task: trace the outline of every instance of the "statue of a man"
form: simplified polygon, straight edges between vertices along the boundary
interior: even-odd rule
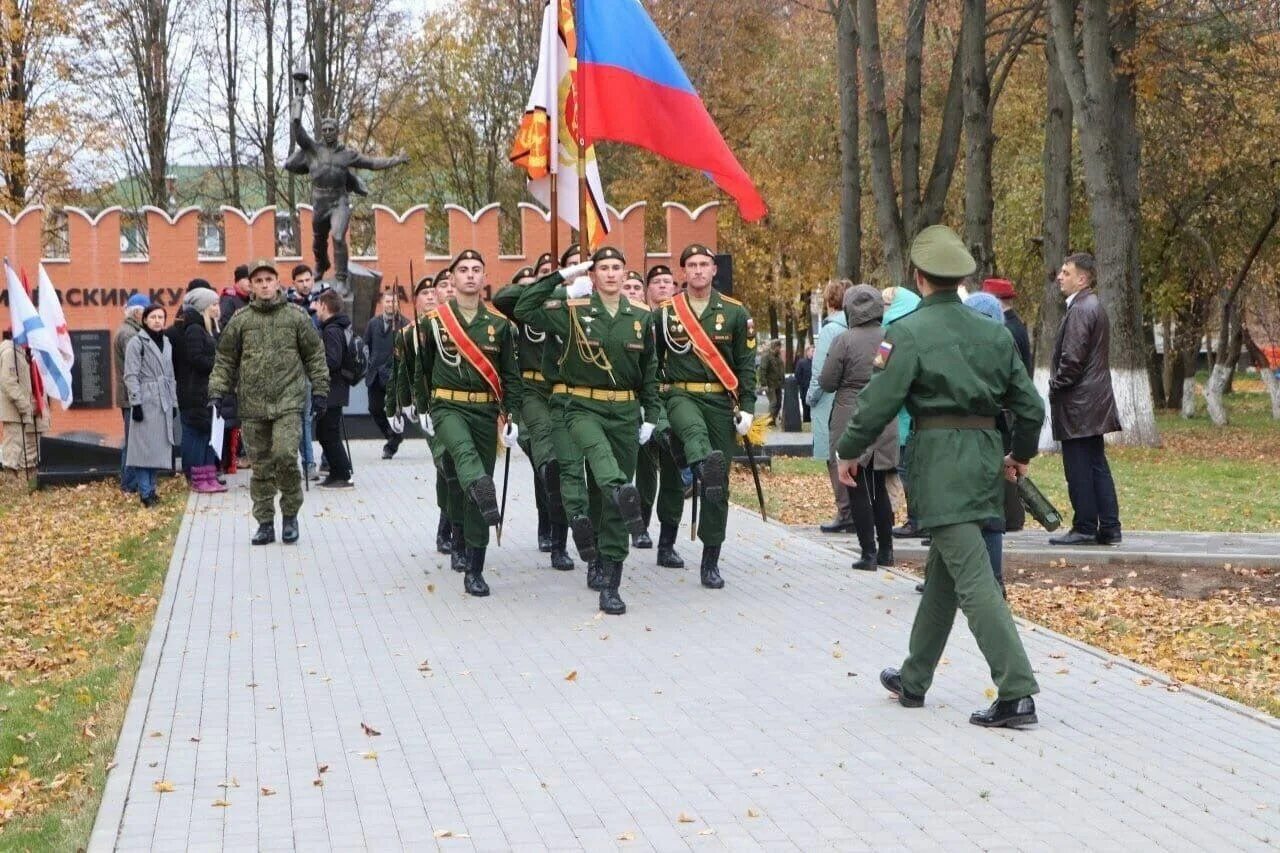
[[[316,264],[315,277],[320,280],[330,267],[328,241],[332,233],[334,248],[334,277],[345,285],[348,278],[349,251],[346,238],[350,217],[350,192],[367,195],[366,187],[353,169],[385,170],[410,161],[402,152],[390,158],[369,157],[338,142],[339,127],[336,119],[330,117],[322,118],[318,124],[318,141],[311,138],[302,127],[303,99],[295,96],[291,101],[291,131],[298,148],[285,164],[286,169],[296,174],[309,174],[312,180],[313,232],[313,250]]]

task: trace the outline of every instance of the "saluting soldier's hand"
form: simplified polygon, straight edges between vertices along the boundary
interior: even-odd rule
[[[566,281],[573,281],[588,271],[593,267],[594,262],[588,259],[579,263],[567,266],[560,271],[562,278]]]
[[[402,434],[404,430],[404,420],[402,416],[398,414],[389,419],[389,426],[393,433]]]
[[[515,421],[508,421],[503,432],[502,441],[506,448],[511,449],[515,448],[518,443],[518,437],[519,431]]]
[[[856,477],[858,466],[857,460],[844,460],[842,459],[838,461],[838,478],[842,484],[851,487],[857,487]]]
[[[638,434],[639,444],[644,445],[648,443],[652,437],[657,425],[649,423],[641,423]]]
[[[1020,477],[1025,477],[1028,471],[1028,467],[1027,463],[1016,461],[1011,454],[1005,457],[1004,462],[1004,473],[1007,480],[1016,483]]]
[[[593,283],[589,277],[584,275],[576,278],[565,288],[566,294],[569,298],[581,298],[590,295],[593,289]]]

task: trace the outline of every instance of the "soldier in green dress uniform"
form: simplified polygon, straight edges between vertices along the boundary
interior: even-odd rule
[[[697,533],[702,542],[701,581],[704,587],[718,589],[724,586],[718,563],[726,529],[728,509],[728,466],[737,451],[735,434],[744,435],[750,430],[755,392],[755,332],[752,318],[743,303],[719,293],[712,285],[716,270],[713,251],[701,244],[692,244],[683,251],[680,259],[685,275],[686,291],[663,303],[657,323],[665,406],[672,433],[697,480],[703,502]]]
[[[1009,610],[994,577],[981,533],[981,522],[1003,513],[1003,481],[1025,473],[1028,461],[1035,455],[1045,408],[1006,329],[962,305],[956,290],[962,279],[975,271],[976,263],[954,232],[944,226],[932,226],[919,233],[909,251],[922,301],[917,309],[889,326],[875,361],[873,379],[860,394],[858,409],[837,445],[840,479],[852,487],[859,457],[905,404],[915,428],[908,444],[912,462],[912,503],[920,525],[931,537],[923,596],[911,632],[908,655],[901,669],[885,669],[880,681],[905,707],[921,707],[959,607],[989,665],[999,695],[991,707],[970,716],[975,725],[1016,727],[1037,722],[1033,697],[1038,687]],[[997,421],[1003,408],[1013,414],[1012,451],[1006,457]]]
[[[536,481],[535,496],[539,519],[539,549],[549,551],[552,568],[567,571],[575,567],[567,552],[568,523],[560,500],[560,482],[558,462],[556,458],[549,405],[551,388],[543,372],[543,352],[548,333],[515,320],[515,305],[522,291],[534,281],[534,268],[524,268],[515,275],[512,283],[494,295],[494,304],[504,315],[513,320],[518,341],[517,351],[523,385],[521,419],[521,442],[533,466]],[[548,254],[539,259],[539,267],[553,267]]]
[[[680,468],[670,452],[670,444],[655,440],[642,447],[637,461],[636,484],[641,493],[646,529],[649,525],[656,505],[660,529],[656,559],[657,566],[683,568],[685,563],[674,547],[684,506],[684,486]],[[675,283],[670,268],[665,265],[656,265],[647,273],[645,285],[645,300],[656,317],[661,305],[675,294]],[[638,537],[633,537],[632,548],[649,548],[653,545],[647,531]],[[662,437],[671,427],[665,419],[658,424],[657,434]],[[654,323],[655,346],[659,346],[656,335],[660,330]]]
[[[474,596],[489,595],[483,572],[490,527],[502,521],[493,479],[500,417],[505,421],[501,438],[508,450],[518,445],[518,429],[513,417],[520,409],[522,387],[516,362],[515,339],[510,321],[479,297],[485,286],[484,259],[473,249],[458,254],[451,267],[456,295],[420,321],[421,359],[417,362],[427,393],[424,429],[435,438],[434,451],[442,456],[457,484],[451,487],[450,514],[462,518],[465,567],[464,591]],[[466,497],[459,507],[459,494]],[[459,549],[456,541],[453,546],[455,555]]]
[[[594,264],[593,276],[575,278],[559,297],[555,292],[565,277],[560,274],[549,276],[524,289],[515,309],[518,320],[557,336],[565,342],[559,363],[565,426],[572,441],[580,448],[601,500],[597,518],[579,516],[572,519],[576,540],[595,532],[603,573],[589,572],[589,586],[600,591],[600,610],[614,615],[626,612],[619,591],[623,563],[628,551],[628,534],[644,529],[640,494],[632,482],[639,447],[650,440],[661,414],[650,312],[647,307],[632,304],[621,292],[626,260],[616,248],[605,246],[596,251],[591,262],[564,270],[570,276]]]

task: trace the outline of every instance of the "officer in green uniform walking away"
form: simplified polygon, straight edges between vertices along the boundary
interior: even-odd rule
[[[746,435],[752,425],[755,394],[755,330],[752,318],[743,304],[718,292],[712,285],[716,270],[713,251],[702,244],[693,244],[684,249],[680,258],[687,290],[664,303],[658,321],[661,369],[664,381],[666,410],[673,436],[683,450],[683,457],[693,471],[703,502],[697,533],[702,542],[701,582],[704,587],[718,589],[724,586],[718,564],[726,529],[728,509],[728,466],[737,451],[735,434]]]
[[[545,531],[552,569],[568,571],[575,567],[567,552],[568,525],[561,502],[559,468],[555,453],[551,416],[549,407],[551,388],[543,372],[543,352],[548,333],[515,320],[515,307],[519,296],[534,280],[534,269],[524,268],[516,274],[512,283],[494,295],[494,305],[514,323],[518,342],[517,352],[523,386],[521,415],[522,443],[531,461],[539,488],[534,490],[539,517],[539,547],[541,551]],[[539,268],[554,269],[548,254],[539,259]]]
[[[297,454],[301,436],[301,421],[308,378],[311,384],[313,416],[318,417],[327,407],[329,376],[321,337],[305,311],[287,301],[281,294],[275,265],[269,259],[250,263],[249,274],[252,299],[247,310],[238,311],[220,335],[209,383],[209,400],[224,418],[240,417],[242,433],[253,464],[250,485],[254,519],[260,524],[251,541],[256,546],[275,541],[274,521],[276,492],[280,494],[283,542],[292,544],[300,538],[297,516],[304,500]]]
[[[434,437],[434,452],[445,457],[457,483],[456,490],[467,498],[459,507],[456,496],[451,495],[451,517],[462,516],[465,567],[464,590],[473,596],[487,596],[490,590],[482,575],[491,526],[502,522],[493,475],[500,417],[503,421],[502,440],[508,451],[517,446],[519,433],[513,414],[520,411],[522,387],[517,367],[513,329],[509,321],[479,297],[485,286],[485,267],[481,255],[472,249],[459,253],[451,266],[455,297],[442,303],[425,318],[421,318],[421,372],[428,395],[428,410],[422,420],[425,431]],[[458,554],[459,542],[453,541],[453,554]]]
[[[873,378],[860,395],[858,409],[837,446],[840,481],[853,487],[859,458],[904,405],[915,423],[909,445],[912,462],[912,503],[920,525],[933,538],[927,559],[924,593],[911,632],[908,655],[900,670],[889,667],[881,675],[881,682],[905,707],[921,707],[960,606],[989,667],[999,695],[989,709],[973,713],[969,722],[982,726],[1019,727],[1037,722],[1034,700],[1038,687],[1009,610],[994,577],[981,532],[982,522],[1003,513],[1003,481],[1026,473],[1028,461],[1035,455],[1045,408],[1006,329],[963,305],[956,287],[977,265],[955,232],[939,224],[923,230],[913,242],[909,256],[923,301],[916,310],[889,326],[875,360]],[[997,421],[1003,408],[1013,415],[1012,452],[1006,457]]]
[[[656,559],[658,567],[684,568],[684,561],[674,549],[684,505],[684,485],[680,470],[670,451],[670,444],[655,440],[641,447],[637,461],[636,484],[641,493],[646,529],[649,525],[656,505],[660,529]],[[662,304],[675,294],[675,283],[670,268],[664,265],[656,265],[647,272],[645,284],[645,300],[656,318]],[[651,548],[653,543],[647,532],[638,537],[633,537],[632,548]],[[658,423],[657,436],[667,434],[670,424],[665,419]],[[660,329],[654,323],[655,347],[659,346],[657,339]]]
[[[588,570],[588,586],[600,590],[599,609],[610,615],[626,613],[619,591],[623,564],[628,552],[628,534],[643,530],[641,498],[633,483],[638,448],[650,440],[661,416],[650,311],[644,306],[632,304],[622,293],[626,262],[619,250],[606,246],[595,251],[591,262],[566,269],[570,275],[595,265],[592,276],[575,278],[564,290],[564,299],[553,293],[564,278],[559,274],[542,279],[524,290],[517,303],[516,314],[521,321],[555,335],[565,342],[559,365],[561,390],[565,394],[564,419],[569,436],[580,448],[601,498],[598,518],[573,517],[576,541],[596,533],[603,572]]]

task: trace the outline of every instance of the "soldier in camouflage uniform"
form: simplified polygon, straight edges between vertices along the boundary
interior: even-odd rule
[[[275,497],[278,491],[283,519],[282,538],[285,543],[295,543],[299,536],[297,514],[304,500],[297,458],[307,383],[310,379],[313,415],[317,417],[328,407],[329,375],[321,337],[305,311],[286,301],[280,291],[276,269],[270,260],[257,260],[249,270],[252,299],[247,309],[237,312],[221,334],[209,383],[209,400],[224,418],[240,417],[245,445],[253,463],[250,484],[254,518],[260,524],[251,541],[255,546],[274,542]]]
[[[490,590],[482,575],[491,526],[502,522],[493,475],[500,420],[505,423],[500,435],[508,451],[518,445],[519,431],[513,417],[520,411],[522,387],[517,365],[512,323],[479,297],[485,286],[484,261],[478,252],[468,249],[458,255],[451,267],[456,295],[420,321],[421,359],[414,364],[427,392],[423,427],[434,439],[433,448],[450,476],[450,518],[462,517],[463,547],[455,540],[453,554],[461,551],[466,563],[464,590],[473,596],[487,596]]]
[[[554,335],[566,342],[559,360],[561,391],[565,396],[564,418],[569,437],[580,448],[600,494],[601,511],[595,518],[579,516],[571,520],[577,542],[597,533],[602,572],[588,570],[588,586],[600,591],[599,609],[614,616],[626,610],[619,593],[623,562],[628,552],[628,534],[644,530],[640,494],[632,482],[638,449],[650,439],[663,412],[657,389],[656,366],[650,313],[647,307],[633,304],[621,293],[626,261],[617,249],[605,246],[595,252],[592,262],[573,266],[528,286],[520,296],[515,310],[519,320]],[[555,294],[564,278],[575,276],[562,297]],[[595,263],[594,276],[577,278],[576,274]]]

